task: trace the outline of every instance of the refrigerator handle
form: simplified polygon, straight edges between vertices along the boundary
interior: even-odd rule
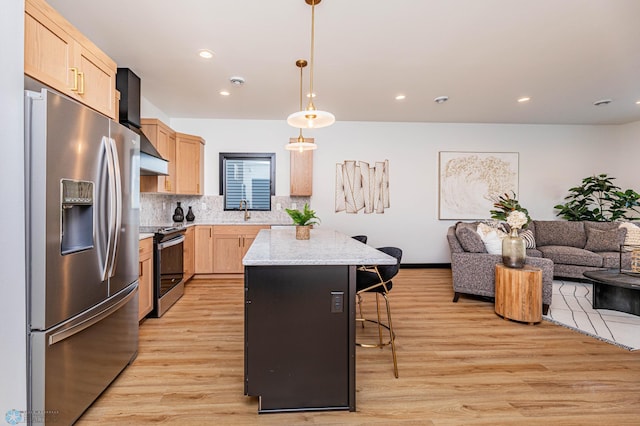
[[[116,264],[117,254],[119,249],[120,231],[122,224],[122,189],[119,159],[116,143],[114,139],[109,138],[109,145],[111,152],[111,156],[113,167],[113,175],[111,180],[114,183],[112,187],[113,191],[112,196],[112,201],[115,206],[115,215],[113,223],[112,234],[113,240],[111,256],[109,260],[109,269],[108,273],[109,277],[114,276]]]
[[[48,339],[48,345],[51,346],[75,335],[97,323],[115,312],[131,300],[136,294],[137,290],[137,286],[129,290],[126,294],[122,294],[120,299],[105,309],[93,315],[79,323],[72,326],[64,330],[51,334]]]
[[[112,263],[114,247],[114,233],[116,212],[115,193],[114,167],[113,160],[113,154],[109,140],[107,137],[103,137],[102,142],[103,148],[106,154],[107,162],[108,196],[108,201],[109,205],[108,209],[107,242],[107,247],[105,257],[104,268],[102,272],[102,281],[106,280],[111,276],[112,268]]]

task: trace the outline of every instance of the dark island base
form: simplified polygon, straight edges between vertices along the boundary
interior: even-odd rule
[[[259,397],[259,413],[300,411],[339,410],[355,411],[355,351],[354,330],[355,266],[334,266],[245,266],[245,395]]]

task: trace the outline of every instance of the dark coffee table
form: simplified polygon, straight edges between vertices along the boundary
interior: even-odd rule
[[[619,269],[610,269],[606,270],[585,271],[583,275],[593,282],[593,294],[592,307],[595,309],[609,309],[628,313],[640,316],[640,277],[633,276],[619,273]]]

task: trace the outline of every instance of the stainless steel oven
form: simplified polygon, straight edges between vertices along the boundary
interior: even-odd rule
[[[154,235],[154,309],[151,314],[153,317],[160,317],[184,294],[183,265],[184,239],[185,227],[177,228],[165,228],[157,230]]]

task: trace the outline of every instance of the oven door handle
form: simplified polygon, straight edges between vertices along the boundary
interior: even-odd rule
[[[180,236],[172,239],[158,244],[157,247],[160,250],[182,243],[185,239],[185,238],[184,234]]]

